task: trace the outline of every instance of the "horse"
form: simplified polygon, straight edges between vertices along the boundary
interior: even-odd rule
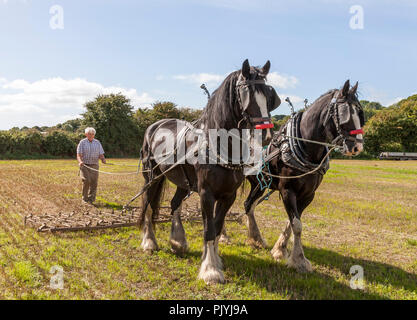
[[[237,191],[245,178],[242,165],[234,163],[216,163],[200,161],[184,161],[176,155],[176,150],[186,148],[193,152],[194,138],[187,139],[190,130],[186,128],[198,129],[206,136],[211,129],[237,130],[239,134],[245,129],[262,128],[262,145],[267,145],[272,139],[272,125],[270,112],[279,106],[281,101],[274,89],[265,83],[270,67],[269,59],[262,68],[250,66],[248,60],[244,60],[241,69],[233,72],[227,76],[218,89],[214,91],[208,101],[201,118],[191,124],[185,121],[176,119],[163,119],[148,127],[145,133],[141,156],[144,170],[143,174],[146,184],[152,183],[143,195],[139,223],[143,231],[143,237],[141,246],[144,251],[152,252],[159,249],[154,232],[153,220],[158,217],[160,200],[164,182],[167,178],[178,187],[171,201],[172,224],[170,238],[171,247],[173,252],[180,255],[188,250],[185,232],[180,218],[182,202],[191,192],[197,192],[200,196],[200,203],[204,227],[204,243],[202,261],[198,277],[208,283],[224,283],[223,266],[218,251],[218,242],[226,214],[235,200]],[[158,154],[165,155],[159,162]],[[172,145],[174,152],[166,153],[166,149],[172,150]],[[227,146],[231,146],[228,138]],[[171,161],[165,160],[171,156]],[[166,147],[172,143],[171,148]]]
[[[282,233],[271,251],[274,260],[288,259],[286,264],[300,272],[308,272],[312,271],[311,263],[305,257],[301,241],[302,226],[301,215],[314,198],[316,190],[320,185],[328,167],[328,151],[326,143],[332,143],[341,147],[343,156],[357,156],[363,149],[363,137],[364,113],[357,96],[358,82],[351,89],[349,79],[344,84],[342,89],[333,89],[322,95],[310,106],[304,111],[299,112],[295,115],[275,133],[273,139],[267,149],[272,158],[269,162],[269,169],[272,174],[269,194],[278,190],[282,199],[289,219]],[[254,212],[257,205],[265,199],[264,192],[255,176],[247,176],[251,186],[250,192],[244,204],[247,217],[249,242],[254,246],[266,248],[266,244],[261,235],[255,219]],[[294,236],[294,246],[291,254],[287,248],[287,243],[291,235],[291,230]],[[298,140],[291,137],[301,138],[306,140]]]

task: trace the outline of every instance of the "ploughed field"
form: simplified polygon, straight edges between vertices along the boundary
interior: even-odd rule
[[[313,273],[301,274],[286,267],[285,262],[275,262],[269,252],[286,224],[287,216],[277,194],[261,204],[256,211],[258,224],[268,245],[268,249],[256,249],[247,244],[247,229],[244,222],[226,221],[229,243],[221,243],[219,249],[225,268],[226,284],[209,286],[197,278],[202,250],[202,221],[196,220],[184,223],[190,250],[180,258],[171,253],[169,242],[170,223],[157,223],[157,239],[161,250],[150,256],[140,249],[141,235],[137,227],[66,233],[39,233],[33,228],[24,227],[24,216],[28,214],[51,214],[87,210],[81,203],[81,186],[76,160],[42,160],[38,161],[0,161],[0,299],[271,299],[417,299],[417,162],[333,160],[312,204],[306,209],[302,217],[303,227],[302,236],[305,254],[312,264]],[[101,174],[99,181],[97,210],[120,209],[139,189],[143,182],[142,175],[112,176]],[[350,268],[355,265],[362,266],[364,274],[364,290],[352,290]],[[63,289],[50,288],[52,266],[60,266],[63,270]],[[243,202],[249,189],[248,183],[232,207],[232,212],[243,212]],[[133,167],[100,166],[102,170],[117,172],[136,171]],[[167,185],[162,206],[167,206],[175,190],[173,185]],[[192,195],[183,205],[193,208],[198,204],[198,195]],[[138,160],[115,159],[110,162],[134,165]]]

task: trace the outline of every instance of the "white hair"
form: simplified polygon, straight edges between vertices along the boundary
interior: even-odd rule
[[[85,130],[85,134],[89,133],[93,133],[95,135],[96,134],[96,130],[95,129],[91,127],[87,127]]]

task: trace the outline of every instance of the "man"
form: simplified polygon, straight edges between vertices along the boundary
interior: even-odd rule
[[[104,155],[104,151],[100,142],[96,139],[94,139],[96,131],[94,128],[88,127],[85,131],[86,138],[80,141],[77,148],[77,158],[80,168],[80,175],[83,184],[82,193],[82,202],[85,204],[91,204],[95,201],[99,174],[98,170],[99,168],[99,158],[104,165],[106,162]]]

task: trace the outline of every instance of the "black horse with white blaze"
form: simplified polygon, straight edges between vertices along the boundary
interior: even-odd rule
[[[332,143],[340,146],[344,155],[349,156],[357,155],[363,150],[362,129],[364,122],[363,109],[357,97],[358,82],[351,89],[348,79],[341,90],[331,90],[320,97],[303,112],[299,112],[294,116],[276,133],[267,150],[267,154],[274,154],[269,163],[269,168],[273,176],[270,186],[271,192],[278,190],[283,201],[289,220],[284,230],[274,246],[271,253],[276,260],[288,258],[288,265],[295,268],[300,272],[312,270],[310,262],[305,258],[301,242],[301,235],[302,229],[301,216],[306,207],[311,203],[328,167],[328,159],[323,158],[329,153],[325,143]],[[257,226],[254,214],[255,207],[264,199],[264,192],[255,176],[249,176],[251,191],[245,203],[245,212],[248,218],[249,240],[255,246],[267,247]],[[287,243],[291,235],[291,230],[294,236],[294,245],[291,255],[287,249]],[[304,141],[309,140],[323,143],[322,145]],[[298,140],[291,137],[301,138],[305,140]],[[296,179],[295,176],[305,175]]]
[[[221,260],[218,253],[218,240],[220,236],[226,214],[235,200],[237,190],[245,178],[242,166],[229,163],[223,164],[202,163],[198,161],[194,163],[185,162],[178,158],[177,150],[189,149],[194,154],[194,138],[187,139],[194,129],[199,129],[206,137],[211,129],[222,129],[229,130],[234,129],[241,133],[243,129],[268,128],[262,131],[262,144],[267,145],[272,139],[270,112],[280,104],[280,99],[273,88],[264,84],[270,68],[269,60],[262,68],[251,67],[246,59],[241,69],[230,74],[212,95],[209,100],[201,118],[192,124],[181,120],[173,119],[164,119],[153,124],[146,129],[142,150],[142,160],[145,171],[143,175],[147,184],[151,182],[150,186],[144,194],[140,223],[143,228],[143,238],[141,246],[146,251],[153,251],[158,249],[152,220],[158,216],[158,209],[164,181],[166,177],[178,187],[171,203],[172,213],[172,225],[170,242],[173,252],[180,254],[188,249],[185,233],[180,216],[182,202],[192,190],[200,195],[201,207],[204,226],[204,249],[199,277],[207,283],[224,283]],[[172,150],[174,146],[174,152],[165,152],[166,149]],[[166,161],[171,156],[171,161]]]

